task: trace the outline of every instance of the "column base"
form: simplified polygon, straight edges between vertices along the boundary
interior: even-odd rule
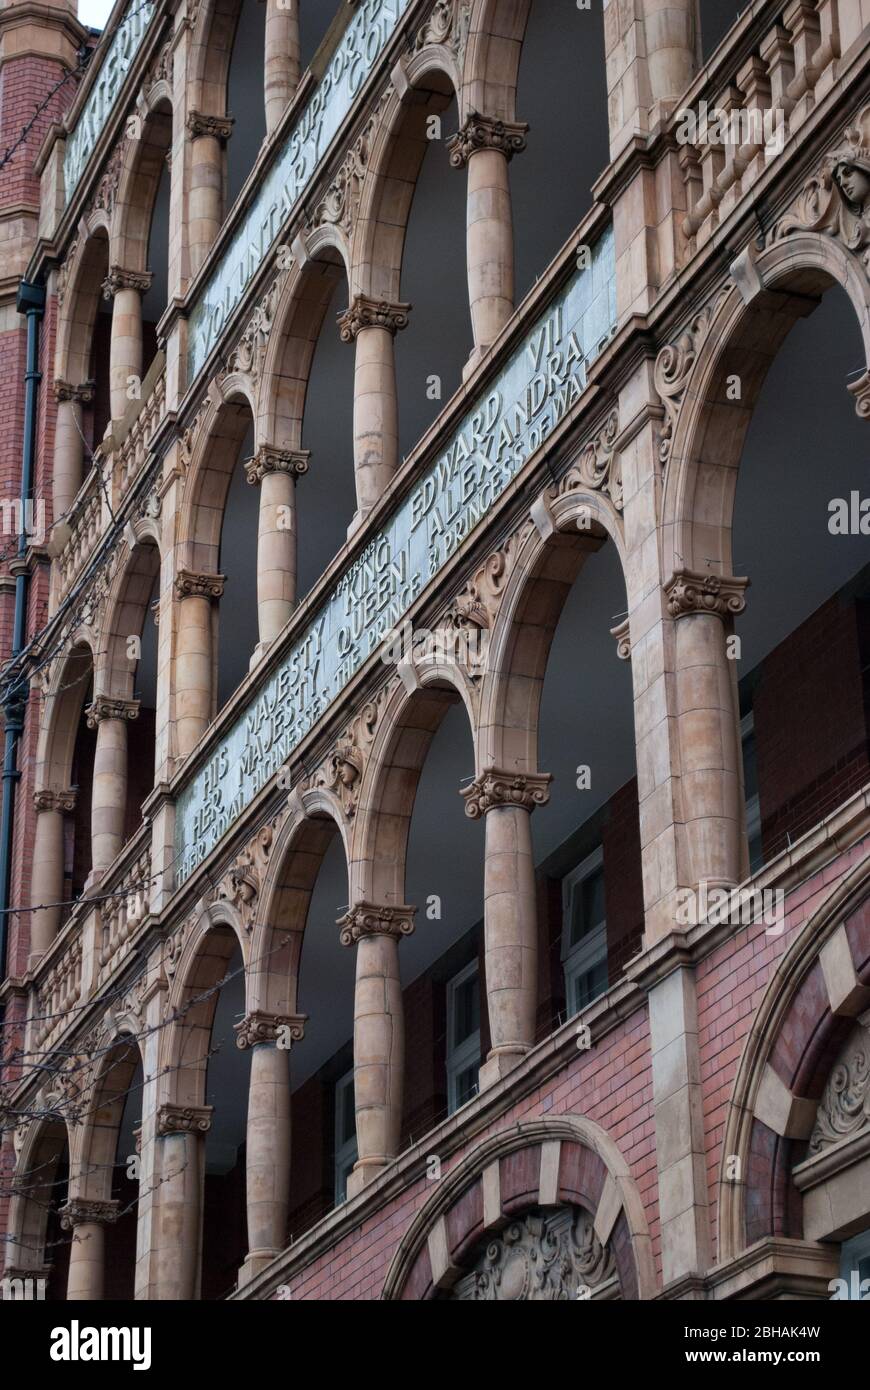
[[[379,1159],[368,1160],[362,1164],[358,1163],[350,1173],[347,1180],[347,1196],[349,1200],[355,1196],[367,1185],[383,1172],[391,1160]]]
[[[276,1250],[259,1250],[250,1252],[239,1269],[237,1284],[237,1288],[241,1289],[249,1283],[282,1252]]]
[[[89,873],[82,888],[81,897],[85,898],[91,895],[97,888],[100,884],[105,872],[103,869],[92,869]]]
[[[364,511],[358,510],[355,514],[347,530],[347,540],[350,541],[355,534],[364,524],[368,516],[371,509]]]
[[[249,671],[252,671],[262,660],[271,647],[271,643],[259,642],[255,647],[249,662]]]
[[[462,378],[464,382],[472,375],[489,351],[491,345],[487,344],[483,344],[473,349],[463,369]]]
[[[485,1063],[481,1066],[479,1074],[479,1092],[482,1092],[499,1082],[520,1064],[530,1049],[519,1046],[517,1048],[507,1049],[497,1052],[490,1053]]]

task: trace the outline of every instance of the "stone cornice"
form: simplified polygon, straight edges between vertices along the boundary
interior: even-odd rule
[[[204,597],[212,599],[219,599],[223,593],[227,576],[214,574],[198,573],[182,569],[178,573],[175,578],[174,584],[176,595],[181,599],[191,596]]]
[[[407,326],[411,305],[407,303],[392,303],[357,294],[350,306],[338,319],[340,336],[343,342],[352,342],[363,329],[375,327],[383,329],[394,335]]]
[[[725,619],[743,612],[746,606],[745,591],[750,582],[748,578],[740,578],[709,573],[699,573],[681,569],[674,572],[664,587],[670,615],[675,619],[696,614],[710,614]]]
[[[124,721],[131,721],[137,719],[141,703],[137,700],[128,700],[116,698],[105,695],[97,695],[86,709],[87,727],[94,729],[101,721],[113,719]]]
[[[362,937],[384,935],[399,939],[413,932],[416,907],[408,905],[387,906],[361,902],[348,910],[338,921],[341,945],[354,946]]]
[[[465,801],[465,814],[472,819],[479,818],[491,810],[509,807],[517,807],[530,812],[536,807],[545,805],[549,799],[549,785],[553,779],[551,774],[523,774],[491,769],[484,772],[460,793]]]
[[[472,111],[461,128],[448,140],[447,145],[451,167],[463,168],[474,154],[481,151],[498,151],[508,160],[525,149],[528,124],[523,122],[507,122]]]
[[[177,1134],[192,1133],[198,1135],[204,1135],[210,1130],[213,1112],[213,1106],[184,1106],[165,1102],[158,1109],[156,1127],[156,1137],[165,1137]]]
[[[288,1048],[291,1044],[302,1040],[308,1016],[303,1014],[285,1015],[277,1015],[255,1010],[247,1014],[243,1020],[234,1026],[237,1047],[243,1050],[251,1048],[261,1043],[276,1043],[282,1038],[287,1040],[286,1044]]]
[[[112,298],[122,289],[133,289],[145,294],[150,288],[153,278],[153,273],[149,271],[133,271],[117,265],[110,266],[109,274],[102,283],[102,291],[104,300]]]
[[[186,128],[191,139],[206,136],[217,137],[220,141],[225,142],[230,138],[235,121],[234,117],[227,115],[221,116],[202,113],[192,109],[187,115]]]
[[[267,474],[284,473],[296,477],[303,475],[309,470],[310,450],[282,450],[263,444],[254,456],[245,462],[244,469],[248,484],[258,485]]]

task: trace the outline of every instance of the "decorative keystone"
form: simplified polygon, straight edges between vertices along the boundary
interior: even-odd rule
[[[248,483],[257,486],[267,474],[284,473],[297,477],[307,473],[309,466],[310,450],[282,450],[263,445],[256,454],[245,462],[244,469]]]
[[[101,722],[108,719],[116,719],[124,721],[132,721],[138,717],[140,706],[139,700],[130,700],[118,699],[103,695],[97,695],[85,709],[87,726],[93,730]]]
[[[55,399],[58,403],[66,401],[76,401],[83,404],[91,402],[94,398],[96,384],[93,380],[75,385],[57,377],[53,384],[53,391]]]
[[[459,792],[465,801],[465,813],[469,818],[478,819],[492,809],[508,807],[519,807],[529,812],[549,801],[549,785],[552,781],[552,774],[518,774],[491,769]]]
[[[163,1104],[158,1108],[156,1133],[159,1138],[182,1133],[205,1134],[210,1130],[213,1106],[183,1106],[172,1104]]]
[[[153,279],[153,272],[140,272],[127,270],[119,266],[115,265],[110,267],[109,274],[102,283],[103,297],[108,300],[123,289],[133,289],[145,294],[150,287]]]
[[[341,928],[340,939],[341,945],[352,946],[364,937],[384,935],[398,939],[413,933],[416,908],[408,905],[384,906],[363,902],[351,908],[336,924]]]
[[[712,614],[724,619],[741,613],[746,607],[745,592],[750,582],[748,578],[739,578],[708,573],[701,574],[681,569],[676,571],[665,586],[669,613],[674,618],[701,613]]]
[[[235,1025],[237,1047],[244,1050],[264,1042],[275,1043],[281,1038],[288,1038],[291,1044],[302,1040],[308,1015],[274,1015],[259,1011],[252,1011],[240,1023]]]
[[[187,114],[186,127],[191,139],[206,136],[214,137],[223,142],[227,141],[231,136],[235,118],[231,116],[223,116],[211,115],[192,110]]]
[[[79,1198],[70,1198],[60,1209],[59,1213],[62,1230],[70,1230],[85,1223],[112,1224],[118,1219],[120,1204],[117,1200],[104,1201]]]
[[[406,303],[392,303],[381,301],[359,294],[348,309],[339,317],[338,322],[341,339],[345,342],[352,342],[363,329],[373,327],[384,329],[394,335],[408,324],[411,305]]]
[[[463,168],[474,153],[483,150],[495,150],[503,154],[508,161],[526,148],[526,135],[529,128],[526,122],[507,122],[482,115],[477,112],[471,112],[458,132],[448,140],[447,147],[451,165],[455,168]]]
[[[181,569],[175,578],[174,585],[177,597],[181,599],[190,596],[206,597],[212,599],[218,599],[223,595],[226,576],[213,574],[197,573]]]
[[[34,807],[37,814],[46,811],[57,811],[70,813],[75,810],[77,793],[75,789],[69,789],[62,791],[56,791],[49,789],[42,789],[34,793],[33,800]]]

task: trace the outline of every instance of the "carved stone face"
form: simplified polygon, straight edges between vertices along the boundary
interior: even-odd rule
[[[853,163],[843,163],[838,165],[834,171],[834,177],[845,199],[853,206],[860,209],[864,208],[870,198],[870,174],[858,165]]]

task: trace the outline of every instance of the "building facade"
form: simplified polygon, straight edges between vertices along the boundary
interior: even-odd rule
[[[101,36],[79,23],[70,0],[15,0],[0,11],[0,165],[3,543],[0,614],[5,751],[0,852],[3,923],[2,1221],[6,1280],[33,1280],[49,1299],[825,1299],[870,1277],[870,511],[866,465],[870,389],[870,2],[830,0],[671,0],[118,0]]]

